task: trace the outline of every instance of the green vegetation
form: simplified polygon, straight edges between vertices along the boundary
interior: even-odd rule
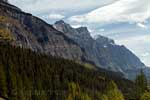
[[[124,98],[121,92],[121,90],[120,92],[117,86],[114,81],[110,81],[108,84],[108,85],[106,89],[106,95],[108,98],[108,100],[124,100]]]
[[[6,22],[8,20],[7,17],[3,16],[0,16],[0,22]]]
[[[150,93],[149,92],[145,92],[141,97],[141,99],[139,100],[150,100]]]
[[[83,93],[81,90],[79,85],[74,83],[69,83],[68,87],[69,87],[68,95],[67,96],[66,100],[92,100],[91,96],[90,98],[89,95],[87,93]]]
[[[9,30],[4,28],[0,28],[0,39],[2,39],[6,41],[10,41],[14,40],[13,36],[12,35],[9,31]]]
[[[7,97],[7,89],[6,86],[7,88],[6,83],[6,73],[4,71],[4,66],[3,68],[2,64],[0,64],[0,95],[4,95],[3,96]]]
[[[6,98],[10,100],[111,100],[124,100],[123,95],[124,93],[127,100],[130,98],[130,94],[133,92],[133,88],[132,88],[134,84],[130,81],[127,80],[120,77],[118,73],[115,73],[99,69],[96,70],[87,68],[80,64],[75,63],[74,61],[66,60],[59,58],[52,57],[41,54],[39,54],[30,50],[17,47],[13,47],[8,45],[0,45],[0,96]]]
[[[86,63],[82,65],[89,69],[95,69],[96,71],[96,68],[91,64]]]
[[[141,69],[141,73],[136,77],[135,81],[135,85],[133,93],[136,99],[141,97],[145,92],[146,91],[148,90],[147,85],[147,81],[146,77]]]
[[[7,24],[8,24],[9,20],[6,16],[0,16],[0,40],[4,40],[8,42],[14,40],[14,39],[10,31],[8,31],[10,30],[6,28]],[[5,24],[4,25],[4,23],[5,23]]]

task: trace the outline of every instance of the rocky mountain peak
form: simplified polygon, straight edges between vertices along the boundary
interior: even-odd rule
[[[96,38],[96,42],[99,42],[97,43],[105,45],[108,44],[115,44],[114,40],[111,39],[100,35]]]
[[[87,27],[81,27],[74,29],[78,32],[79,36],[81,36],[83,38],[91,38],[92,40],[92,38],[89,31]]]
[[[62,20],[58,20],[60,21],[56,21],[54,24],[54,27],[62,27],[68,29],[72,28],[71,27],[71,26]]]
[[[92,38],[89,31],[88,32],[88,28],[86,27],[72,28],[74,27],[70,26],[71,25],[67,23],[62,20],[55,22],[55,24],[53,26],[58,30],[64,33],[70,37],[73,38],[79,37],[82,38],[91,38],[92,40]]]
[[[55,24],[67,24],[62,20],[58,20],[60,21],[56,21]]]
[[[80,32],[84,32],[89,33],[88,28],[86,27],[80,27],[75,29]]]
[[[71,26],[63,21],[64,20],[59,20],[61,21],[56,21],[53,26],[55,27],[53,28],[55,28],[61,32],[64,32],[65,34],[76,33],[71,31],[73,31]]]
[[[65,28],[67,30],[75,30],[81,32],[88,32],[89,34],[88,28],[86,27],[72,28],[74,27],[70,26],[71,25],[62,20],[58,20],[60,21],[56,21],[54,24],[54,26],[56,29],[62,27],[60,28]],[[60,29],[59,31],[61,31]],[[63,30],[63,32],[64,32],[64,31]]]

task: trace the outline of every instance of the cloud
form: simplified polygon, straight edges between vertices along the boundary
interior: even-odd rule
[[[139,47],[140,43],[141,45],[142,43],[141,48],[144,48],[142,46],[145,44],[149,44],[150,42],[150,35],[140,35],[142,36],[137,36],[129,37],[121,38],[115,41],[119,44],[124,44],[131,48],[136,46]],[[148,48],[150,48],[149,46]]]
[[[65,18],[65,16],[60,14],[56,14],[55,13],[51,14],[43,16],[43,18],[48,19],[50,19],[53,20],[51,19],[58,20]]]
[[[141,23],[137,23],[137,27],[138,26],[142,28],[147,29],[149,27]]]
[[[111,3],[117,0],[104,0],[106,1],[102,0],[41,0],[43,1],[39,0],[9,0],[11,3],[16,5],[20,7],[24,10],[28,12],[39,14],[40,13],[48,12],[52,12],[63,11],[65,13],[69,13],[69,11],[76,12],[76,11],[81,12],[82,10],[86,11],[88,9],[92,9],[96,7],[105,5],[106,4]]]
[[[150,53],[148,52],[146,52],[141,55],[144,57],[150,56]]]
[[[105,31],[105,29],[101,29],[98,31],[103,32]]]
[[[74,28],[78,28],[83,26],[82,25],[70,25]]]
[[[117,1],[111,4],[107,5],[103,7],[101,7],[86,14],[74,16],[68,19],[73,22],[77,22],[82,23],[80,22],[91,23],[105,23],[122,22],[143,22],[147,19],[150,18],[150,1],[148,0],[121,0]]]
[[[146,65],[150,66],[150,45],[149,47],[150,41],[150,34],[148,35],[143,35],[139,36],[127,37],[121,38],[117,40],[116,39],[116,43],[121,45],[124,44],[126,46],[138,56]]]

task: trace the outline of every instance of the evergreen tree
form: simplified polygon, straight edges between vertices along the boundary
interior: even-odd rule
[[[102,95],[102,96],[100,100],[108,100],[108,97],[106,95]]]
[[[0,66],[0,95],[6,97],[7,97],[7,87],[6,76],[4,68],[1,63]]]
[[[90,98],[89,95],[86,93],[81,93],[80,96],[81,94],[80,98],[82,99],[79,100],[92,100],[91,96]]]
[[[71,94],[69,94],[66,100],[74,100]]]
[[[147,92],[142,95],[140,100],[150,100],[150,93],[148,92]]]
[[[40,54],[36,52],[32,52],[31,50],[17,47],[13,47],[8,45],[1,45],[0,43],[0,96],[12,100],[66,100],[113,100],[106,95],[110,93],[109,92],[98,99],[97,99],[98,97],[95,93],[96,90],[99,93],[103,93],[105,88],[108,83],[108,80],[112,79],[117,81],[118,85],[123,86],[123,87],[122,91],[124,89],[128,91],[129,90],[125,88],[129,88],[132,90],[133,82],[118,77],[117,73],[108,72],[104,70],[98,69],[100,70],[94,70],[86,68],[80,64],[75,63],[74,61],[66,60],[61,58],[57,58]],[[112,93],[114,93],[114,89],[109,89],[113,91]],[[127,85],[122,85],[122,83],[126,84]],[[39,95],[34,95],[36,94],[41,94]]]
[[[96,92],[96,98],[97,96],[96,100],[108,100],[107,94],[106,96],[105,94],[98,92]]]
[[[108,85],[106,89],[106,94],[108,98],[108,100],[124,100],[124,98],[122,94],[118,88],[114,81],[110,81],[108,84]]]
[[[74,99],[79,97],[80,92],[80,88],[78,84],[76,84],[73,82],[72,82],[68,84],[69,89],[69,93],[68,98],[71,99],[72,98],[74,100]]]
[[[142,97],[141,96],[145,91],[146,89],[147,91],[147,80],[145,75],[142,70],[141,70],[140,74],[136,77],[135,84],[136,86],[135,87],[136,97],[138,98]]]
[[[80,89],[80,88],[79,84],[75,84],[74,82],[70,83],[69,84],[69,93],[67,99],[68,100],[92,100],[91,96],[90,98],[89,95],[87,93],[83,93]]]

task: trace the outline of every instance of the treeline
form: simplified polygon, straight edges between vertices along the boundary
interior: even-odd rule
[[[0,96],[9,100],[122,100],[127,99],[127,100],[136,98],[140,98],[139,93],[135,93],[136,86],[140,87],[142,85],[136,85],[132,82],[117,76],[115,73],[104,71],[106,70],[98,69],[100,70],[89,69],[80,64],[75,63],[74,61],[66,60],[59,58],[51,57],[43,54],[39,54],[30,50],[17,47],[13,47],[8,45],[0,45]],[[141,91],[139,87],[137,91]],[[145,91],[145,86],[144,88],[142,91]],[[139,78],[138,80],[137,78],[137,84],[138,82]]]
[[[136,93],[133,95],[135,96],[135,100],[150,100],[150,89],[148,84],[148,80],[147,80],[145,75],[141,69],[141,73],[136,77],[135,82],[135,86],[134,91],[137,91],[132,93]]]

